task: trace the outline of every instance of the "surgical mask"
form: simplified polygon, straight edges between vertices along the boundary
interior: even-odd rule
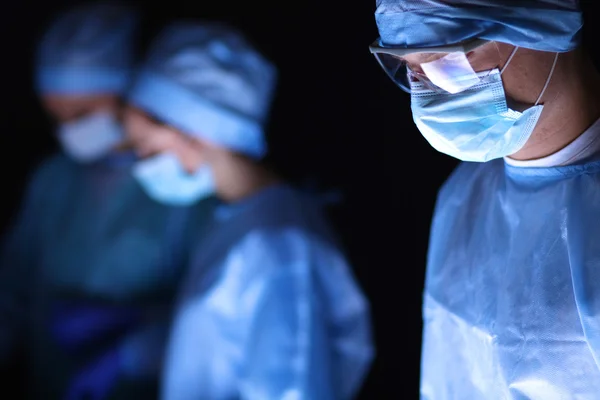
[[[497,69],[477,73],[477,79],[472,86],[453,94],[427,89],[422,82],[411,82],[411,104],[414,120],[421,133],[435,149],[463,161],[484,162],[514,154],[522,148],[533,132],[544,108],[539,103],[552,77],[558,56],[556,55],[553,66],[545,85],[534,106],[522,112],[512,110],[508,106],[501,75],[508,66],[517,49],[516,47],[502,71]]]
[[[203,165],[196,171],[190,174],[184,169],[176,155],[169,153],[163,153],[151,158],[137,162],[133,168],[133,174],[149,196],[156,201],[168,205],[183,206],[190,205],[202,199],[211,195],[215,192],[215,183],[213,174],[211,168],[207,165]]]
[[[113,114],[109,112],[98,112],[82,118],[78,120],[60,125],[58,133],[58,138],[65,152],[76,161],[83,163],[88,163],[96,161],[105,156],[117,145],[122,141],[124,137],[122,127]]]

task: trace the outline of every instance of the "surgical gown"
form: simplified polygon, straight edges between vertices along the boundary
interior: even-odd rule
[[[338,249],[315,203],[284,184],[267,188],[240,203],[220,208],[210,229],[210,236],[198,249],[188,276],[185,280],[169,343],[164,375],[162,400],[294,399],[328,400],[333,399],[350,399],[357,391],[370,365],[373,355],[368,304],[354,280],[348,265]]]
[[[464,163],[458,167],[440,192],[432,226],[424,302],[424,338],[422,353],[421,397],[425,400],[475,399],[538,400],[600,400],[600,157],[577,165],[548,168],[523,168],[507,166],[502,159],[480,164]]]
[[[138,377],[153,372],[143,370],[153,368],[156,380],[161,361],[168,332],[169,312],[172,308],[177,284],[183,272],[188,241],[196,228],[205,225],[212,207],[205,203],[189,208],[166,207],[151,200],[136,183],[130,171],[134,158],[129,154],[113,155],[93,165],[80,165],[61,155],[53,156],[37,170],[28,188],[20,215],[5,241],[0,266],[0,360],[6,360],[21,338],[25,336],[28,353],[30,397],[34,399],[57,399],[62,397],[77,373],[106,351],[121,345],[127,349],[123,363],[124,377],[117,382],[109,399],[153,398],[157,389]],[[84,306],[104,314],[107,319],[91,330],[81,346],[74,351],[65,348],[49,328],[60,323],[61,311]],[[146,316],[134,322],[123,321],[123,314],[138,314]],[[107,331],[102,331],[112,319],[121,321]]]

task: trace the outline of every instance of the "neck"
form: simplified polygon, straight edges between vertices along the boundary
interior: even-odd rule
[[[261,190],[280,181],[278,176],[263,166],[243,157],[236,156],[234,161],[230,161],[226,172],[227,176],[226,179],[222,179],[223,183],[219,183],[217,178],[217,196],[226,202],[230,203],[240,201],[255,194]]]
[[[579,51],[560,55],[565,58],[562,68],[564,72],[553,77],[554,89],[545,96],[548,100],[543,102],[544,108],[542,115],[531,137],[522,149],[510,157],[516,160],[532,160],[542,158],[560,151],[583,133],[596,121],[600,118],[600,76],[589,59],[582,59],[583,55]]]

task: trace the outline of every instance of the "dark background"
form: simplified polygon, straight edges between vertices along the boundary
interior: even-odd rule
[[[418,390],[421,323],[421,299],[429,225],[437,190],[456,164],[454,160],[432,150],[413,125],[408,96],[392,84],[369,53],[368,45],[378,36],[374,19],[375,1],[335,2],[312,0],[293,2],[268,0],[211,2],[171,0],[139,5],[145,16],[142,44],[146,43],[160,27],[171,19],[194,18],[226,21],[243,30],[280,69],[280,82],[269,130],[269,141],[276,166],[293,181],[315,175],[325,187],[337,187],[343,191],[346,200],[331,213],[360,282],[371,301],[377,351],[377,357],[361,396],[365,399],[417,399]],[[5,228],[17,210],[26,179],[42,158],[57,149],[50,122],[42,112],[32,88],[33,54],[40,35],[61,9],[81,2],[61,0],[47,1],[20,0],[4,3],[3,21],[1,25],[2,129],[0,136],[0,175],[3,201],[0,210],[0,227]],[[588,24],[590,38],[598,37],[596,29]],[[591,50],[596,54],[597,45],[591,41]]]

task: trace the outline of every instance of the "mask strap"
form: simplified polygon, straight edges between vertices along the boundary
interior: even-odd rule
[[[537,106],[541,100],[550,83],[557,64],[559,53],[556,53],[553,65],[546,82],[544,87],[541,92],[535,104]]]
[[[502,75],[509,65],[520,47],[516,46],[515,47],[512,52],[507,61],[500,72],[501,76]]]

